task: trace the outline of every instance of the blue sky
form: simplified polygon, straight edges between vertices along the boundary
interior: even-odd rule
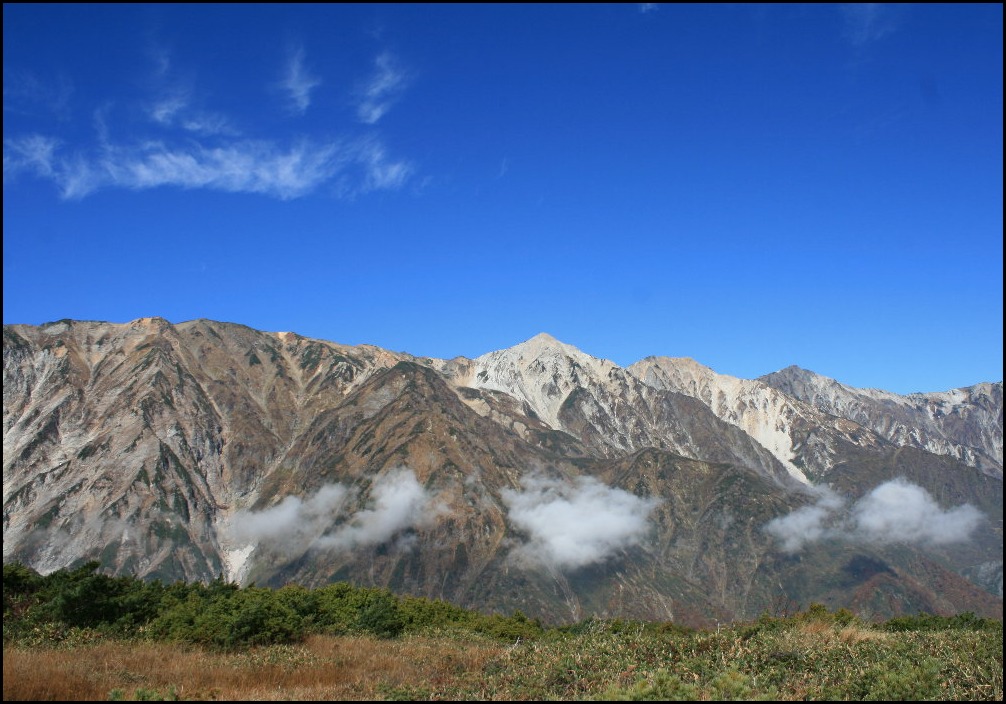
[[[475,356],[546,333],[624,366],[648,355],[690,356],[720,372],[749,379],[794,364],[854,385],[901,392],[944,390],[1003,378],[1003,5],[401,5],[90,5],[4,4],[3,323],[40,323],[65,318],[121,322],[150,315],[176,322],[205,318],[436,357]]]

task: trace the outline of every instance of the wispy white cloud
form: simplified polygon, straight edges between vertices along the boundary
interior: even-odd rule
[[[42,113],[65,119],[68,115],[71,98],[74,92],[73,84],[66,76],[61,74],[51,79],[44,79],[32,72],[5,67],[3,71],[3,108],[5,113],[24,114],[35,114]]]
[[[225,115],[207,110],[192,103],[197,102],[193,97],[194,91],[190,83],[169,75],[171,64],[169,54],[163,50],[156,53],[154,57],[156,64],[151,81],[155,95],[146,103],[145,110],[151,121],[163,128],[179,128],[203,136],[223,135],[237,137],[239,132]]]
[[[240,135],[239,131],[226,116],[218,113],[203,111],[193,111],[184,115],[179,122],[179,126],[188,131],[203,136],[228,136],[235,137]]]
[[[149,106],[148,111],[151,119],[157,123],[166,126],[173,124],[177,115],[188,107],[189,103],[189,96],[187,92],[176,92],[156,98]]]
[[[508,515],[513,524],[528,534],[529,540],[515,551],[515,556],[532,564],[541,564],[563,570],[575,569],[606,560],[619,550],[638,544],[649,531],[648,517],[659,501],[641,498],[623,490],[610,487],[591,477],[581,477],[570,483],[532,473],[522,479],[521,491],[505,490],[500,495],[508,507]]]
[[[19,138],[3,138],[3,162],[4,182],[15,178],[22,173],[26,172],[38,177],[52,178],[54,171],[55,152],[59,145],[58,140],[40,135],[30,135]]]
[[[91,109],[94,140],[69,144],[40,133],[4,136],[4,186],[23,175],[53,182],[63,200],[82,199],[100,190],[112,188],[138,190],[167,187],[259,194],[288,201],[323,189],[341,198],[353,198],[366,193],[401,189],[416,171],[410,161],[392,156],[378,133],[312,137],[254,139],[245,137],[228,116],[202,107],[192,83],[175,75],[170,54],[164,49],[152,53],[154,64],[149,81],[149,94],[139,101],[107,101]],[[310,105],[312,90],[321,82],[306,70],[303,48],[291,52],[282,86],[296,111],[301,112]],[[376,62],[380,70],[368,87],[372,116],[384,111],[403,81],[386,54]],[[123,107],[128,115],[143,114],[148,123],[136,132],[137,123],[127,123],[130,137],[124,138],[115,133],[120,124],[114,119]]]
[[[172,68],[172,57],[170,52],[165,46],[152,44],[147,49],[148,56],[154,66],[154,74],[156,78],[162,78],[167,76]]]
[[[394,190],[400,188],[414,171],[412,165],[407,161],[390,157],[384,145],[375,138],[370,138],[359,143],[357,151],[357,161],[363,169],[363,176],[361,188],[363,192],[378,190]]]
[[[167,186],[262,194],[286,200],[303,196],[333,176],[342,166],[342,151],[339,144],[317,144],[304,141],[287,148],[268,142],[244,141],[225,146],[208,148],[194,143],[186,147],[172,147],[159,142],[150,142],[135,148],[109,148],[96,161],[78,163],[64,186],[63,196],[69,199],[80,198],[99,188],[110,186],[139,190]]]
[[[799,552],[805,545],[816,542],[830,535],[835,534],[837,529],[832,525],[837,522],[839,513],[845,506],[845,500],[826,487],[817,487],[818,499],[814,504],[799,508],[786,515],[774,519],[765,526],[765,530],[779,541],[783,550],[788,553]]]
[[[178,128],[203,136],[238,136],[239,132],[227,117],[219,113],[191,108],[188,93],[175,93],[158,98],[149,105],[148,110],[151,119],[160,126],[167,128]]]
[[[966,541],[983,518],[983,514],[973,506],[965,504],[944,511],[926,490],[900,478],[880,485],[853,505],[851,513],[851,520],[857,538],[870,542],[903,542],[942,545]]]
[[[640,3],[639,6],[640,12],[645,13],[653,12],[659,8],[659,3]]]
[[[113,107],[112,103],[106,103],[94,109],[92,113],[92,125],[97,136],[98,145],[106,145],[110,143],[110,135],[109,122]]]
[[[322,83],[321,79],[310,74],[304,64],[305,52],[301,46],[290,52],[285,69],[285,74],[280,86],[287,92],[292,111],[298,114],[304,114],[311,103],[311,92]]]
[[[304,499],[294,496],[286,496],[276,505],[260,511],[237,511],[228,525],[229,537],[239,543],[251,544],[285,552],[295,557],[304,553],[335,521],[343,512],[347,499],[352,494],[344,485],[334,484],[322,487],[315,494]]]
[[[192,140],[175,143],[153,140],[131,145],[104,143],[90,153],[79,152],[63,154],[57,141],[39,134],[22,138],[4,140],[4,184],[22,173],[53,181],[64,199],[76,201],[106,187],[140,190],[164,187],[214,190],[235,193],[255,193],[285,200],[300,198],[330,183],[337,195],[348,197],[379,190],[395,190],[403,186],[414,169],[408,162],[390,158],[383,144],[375,138],[323,141],[303,139],[287,146],[274,141],[234,140],[222,145],[207,146]]]
[[[879,3],[851,3],[841,5],[840,9],[844,20],[846,35],[852,44],[857,47],[861,47],[873,42],[894,31],[897,27],[897,16],[891,5]]]
[[[375,124],[381,119],[400,96],[408,82],[408,74],[390,52],[383,52],[375,58],[375,69],[359,92],[359,102],[357,106],[357,115],[359,120],[366,124]]]
[[[807,545],[823,539],[831,539],[870,544],[902,543],[942,545],[967,541],[985,516],[969,503],[943,510],[925,489],[900,478],[881,484],[847,508],[846,501],[830,490],[820,488],[817,502],[770,521],[765,530],[780,542],[783,550],[790,553],[799,552]]]

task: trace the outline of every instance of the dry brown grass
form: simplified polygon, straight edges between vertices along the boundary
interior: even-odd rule
[[[866,641],[883,641],[889,639],[889,634],[869,626],[853,625],[848,625],[840,627],[831,622],[814,620],[802,624],[793,632],[796,638],[804,641],[808,646],[833,644],[840,642],[848,645],[852,645]]]
[[[642,688],[663,699],[706,699],[769,698],[781,700],[945,699],[949,700],[1002,699],[1002,629],[888,632],[857,622],[843,624],[811,619],[757,629],[747,625],[714,633],[664,634],[596,629],[509,643],[474,634],[447,632],[385,640],[363,637],[314,636],[301,645],[254,648],[226,654],[179,645],[86,640],[57,648],[4,646],[3,699],[72,700],[133,699],[174,698],[194,700],[315,700],[433,699],[480,700],[582,700],[602,696],[617,698]]]
[[[890,640],[890,634],[867,627],[854,626],[850,625],[839,630],[837,636],[840,641],[847,644],[852,645],[866,641],[886,641]]]
[[[3,700],[107,700],[113,690],[119,690],[125,699],[135,698],[138,691],[198,700],[340,700],[381,699],[396,687],[445,686],[481,670],[486,663],[502,654],[506,647],[493,642],[414,638],[386,641],[362,637],[334,637],[314,636],[298,647],[256,649],[237,654],[215,653],[181,646],[153,643],[106,643],[69,650],[25,650],[5,647],[3,659]]]

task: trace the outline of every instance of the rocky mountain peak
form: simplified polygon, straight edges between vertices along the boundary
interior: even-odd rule
[[[539,334],[512,347],[488,353],[477,358],[470,364],[458,369],[458,376],[453,380],[457,385],[503,392],[527,404],[540,419],[554,429],[560,428],[559,409],[574,389],[606,379],[613,370],[620,370],[614,363],[591,356],[568,344],[562,342],[547,333]]]
[[[761,376],[758,380],[781,390],[784,386],[811,388],[822,388],[838,386],[844,386],[834,379],[795,365],[790,365],[778,371]]]
[[[482,359],[490,355],[505,353],[509,356],[525,360],[533,360],[545,357],[552,357],[558,359],[565,357],[576,359],[589,356],[574,346],[563,342],[548,333],[542,332],[531,338],[509,348],[495,352],[489,353],[478,358]]]
[[[563,344],[558,339],[546,332],[540,332],[525,342],[532,342],[549,345],[558,345]]]

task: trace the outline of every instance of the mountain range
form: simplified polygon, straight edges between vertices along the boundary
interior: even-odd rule
[[[4,327],[3,495],[4,556],[46,572],[98,559],[105,571],[168,581],[224,579],[242,584],[319,586],[340,579],[448,601],[486,611],[524,613],[554,624],[592,616],[670,620],[695,627],[820,603],[874,618],[925,611],[1002,617],[1003,419],[1002,380],[943,392],[906,395],[853,387],[793,366],[751,381],[717,373],[689,358],[649,357],[624,368],[545,335],[475,358],[436,359],[205,320],[173,324],[158,317],[121,324],[72,320]]]

